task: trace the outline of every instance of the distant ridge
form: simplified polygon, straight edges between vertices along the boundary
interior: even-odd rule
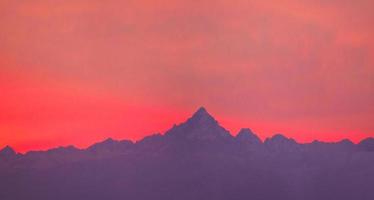
[[[174,126],[163,134],[156,133],[136,142],[108,138],[92,145],[85,149],[78,149],[73,146],[59,147],[43,151],[31,151],[21,155],[8,146],[0,150],[0,200],[66,200],[80,200],[84,199],[95,200],[110,199],[153,200],[205,200],[209,199],[220,200],[278,199],[297,200],[354,200],[374,200],[374,138],[367,138],[356,145],[347,139],[331,143],[316,141],[302,145],[280,133],[262,141],[250,128],[243,128],[234,137],[224,128],[202,107],[183,123]]]
[[[167,130],[164,135],[159,134],[156,136],[160,138],[167,137],[178,137],[190,140],[213,140],[219,138],[234,139],[244,141],[248,143],[258,144],[273,145],[276,143],[291,144],[302,144],[291,138],[288,138],[282,134],[276,134],[270,137],[266,138],[263,143],[256,134],[252,132],[252,130],[248,128],[242,128],[235,137],[227,130],[223,127],[219,125],[218,121],[210,114],[205,107],[200,106],[188,120],[178,125],[174,125],[171,129]],[[100,148],[106,148],[108,152],[116,146],[122,146],[122,148],[127,148],[124,146],[130,146],[136,144],[129,140],[116,140],[109,138],[104,141],[96,143],[83,150],[96,151]],[[374,138],[370,137],[363,140],[357,144],[353,144],[350,140],[344,139],[339,142],[324,142],[315,140],[312,144],[317,142],[327,144],[345,143],[347,145],[351,144],[357,146],[358,149],[370,151],[374,151]],[[0,157],[17,155],[21,155],[14,150],[9,146],[5,146],[0,152]],[[137,143],[142,143],[142,140],[148,140],[156,135],[150,135],[136,142]],[[36,153],[32,150],[30,152]],[[311,143],[305,143],[306,145]]]

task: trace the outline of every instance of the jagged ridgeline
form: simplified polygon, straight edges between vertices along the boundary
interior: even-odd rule
[[[374,138],[367,138],[356,145],[348,140],[332,143],[328,143],[316,141],[308,144],[299,144],[294,140],[278,134],[262,142],[249,128],[244,128],[234,137],[213,118],[204,108],[200,108],[185,122],[174,126],[164,134],[154,134],[134,143],[128,140],[119,141],[110,139],[95,144],[86,149],[78,149],[72,146],[55,148],[45,151],[31,151],[24,154],[17,154],[9,145],[0,151],[0,200],[95,200],[110,199],[153,200],[205,200],[209,199],[220,200],[301,200],[374,200]]]

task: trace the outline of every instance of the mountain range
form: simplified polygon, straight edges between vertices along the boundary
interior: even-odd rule
[[[356,144],[346,139],[339,142],[331,143],[316,141],[311,143],[301,144],[290,138],[277,134],[263,141],[248,128],[244,128],[234,137],[224,128],[202,107],[183,123],[174,126],[163,134],[156,134],[148,136],[139,141],[106,139],[85,149],[79,149],[72,146],[60,147],[43,151],[30,151],[24,154],[17,153],[8,145],[0,151],[0,200],[10,200],[85,199],[89,200],[108,199],[124,199],[141,200],[150,199],[161,200],[209,199],[246,200],[250,199],[259,200],[283,199],[328,200],[334,199],[339,200],[374,200],[374,138],[367,138]]]

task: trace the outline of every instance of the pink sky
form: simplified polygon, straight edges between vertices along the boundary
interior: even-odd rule
[[[188,117],[200,106],[205,106],[234,136],[241,127],[251,127],[262,139],[280,132],[301,142],[308,142],[314,139],[333,141],[348,138],[356,142],[365,137],[374,136],[374,11],[374,2],[370,0],[347,1],[343,0],[322,1],[318,0],[203,1],[158,1],[142,0],[124,1],[70,0],[62,1],[46,0],[26,1],[2,0],[0,6],[0,147],[9,144],[22,151],[72,144],[83,147],[107,137],[138,140],[147,135],[165,130]]]

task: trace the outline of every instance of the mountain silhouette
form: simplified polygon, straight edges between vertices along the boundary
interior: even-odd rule
[[[4,148],[0,150],[0,155],[3,156],[15,156],[16,154],[16,153],[13,148],[9,147],[11,146],[8,146],[4,147]]]
[[[208,199],[223,200],[246,200],[250,199],[265,200],[281,199],[294,200],[329,200],[333,199],[346,200],[370,200],[374,199],[374,139],[369,137],[356,145],[348,140],[330,143],[318,141],[302,144],[281,134],[277,134],[262,141],[250,128],[244,128],[234,137],[214,119],[205,108],[201,106],[187,121],[174,126],[163,134],[157,133],[136,141],[108,139],[94,144],[85,149],[79,149],[73,146],[59,147],[43,151],[31,151],[24,154],[17,154],[9,145],[0,151],[0,200],[7,200],[63,200],[67,199],[74,200],[86,199],[93,200],[105,199],[160,200],[204,200]]]
[[[242,128],[236,136],[236,139],[239,141],[244,143],[248,145],[260,145],[262,142],[257,135],[253,133],[251,129],[247,128]]]
[[[367,138],[363,140],[358,144],[358,148],[365,151],[374,151],[374,138]]]
[[[7,160],[15,159],[17,157],[17,153],[14,150],[14,149],[9,146],[8,146],[4,147],[4,148],[0,150],[0,159]]]
[[[201,107],[194,113],[192,117],[188,119],[185,123],[175,126],[164,134],[166,137],[179,138],[187,140],[197,140],[204,141],[232,138],[231,134],[227,130],[220,126],[216,120],[208,113],[204,107]]]
[[[129,140],[125,140],[119,141],[114,140],[111,138],[109,138],[101,142],[92,145],[86,150],[93,154],[97,156],[109,156],[126,153],[128,150],[132,148],[133,144],[133,142]]]

